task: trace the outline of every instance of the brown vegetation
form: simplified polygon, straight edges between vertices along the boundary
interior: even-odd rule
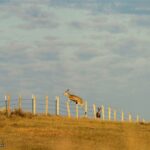
[[[83,118],[78,120],[74,119],[69,119],[64,117],[48,116],[34,116],[29,113],[25,113],[20,110],[14,110],[9,118],[1,113],[0,116],[0,142],[4,141],[6,147],[2,149],[13,150],[48,150],[46,149],[53,150],[76,150],[74,149],[90,150],[148,150],[150,147],[150,124],[132,123],[105,122],[97,120],[91,120]]]

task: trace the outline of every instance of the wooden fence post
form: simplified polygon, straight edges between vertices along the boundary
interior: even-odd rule
[[[34,95],[32,93],[32,114],[34,114]]]
[[[110,122],[111,118],[111,109],[112,108],[108,107],[108,119]]]
[[[114,110],[114,121],[118,120],[117,119],[116,114],[116,110]]]
[[[11,111],[10,105],[10,101],[11,99],[9,95],[7,97],[7,114],[9,118]]]
[[[76,104],[76,117],[78,120],[79,115],[78,117],[78,104]]]
[[[122,110],[121,115],[121,121],[124,122],[124,112]]]
[[[142,122],[145,123],[145,119],[142,119]]]
[[[60,100],[59,96],[56,96],[56,115],[59,115],[60,113],[59,108],[59,104]]]
[[[6,116],[8,114],[7,109],[7,96],[5,96],[5,110],[6,108],[5,112],[6,110]]]
[[[6,110],[6,114],[9,118],[10,114],[10,96],[5,96],[5,102]]]
[[[68,116],[70,119],[71,116],[70,112],[70,108],[69,101],[66,102],[67,108]]]
[[[103,104],[102,106],[102,119],[104,122],[105,118],[105,110]]]
[[[139,121],[139,115],[137,115],[136,120],[137,124]]]
[[[87,104],[87,100],[85,103],[85,117],[87,117],[87,110],[88,112]]]
[[[32,112],[35,116],[36,112],[36,96],[32,95]]]
[[[22,108],[22,98],[23,97],[19,96],[18,103],[18,109],[21,110]]]
[[[96,106],[97,105],[93,104],[93,107],[94,119],[96,119]]]
[[[8,109],[7,112],[8,110],[8,115],[9,117],[11,112],[10,107],[10,96],[8,95],[7,99],[8,97],[7,101],[7,105]]]
[[[45,99],[45,105],[46,103],[45,108],[45,114],[47,117],[48,111],[48,96],[46,96]]]
[[[129,122],[132,122],[132,117],[130,112],[128,118],[129,118]]]

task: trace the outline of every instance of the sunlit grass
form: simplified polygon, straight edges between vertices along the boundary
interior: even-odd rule
[[[34,116],[29,113],[23,113],[22,111],[20,116],[20,112],[14,112],[9,118],[2,114],[0,114],[0,137],[5,143],[5,149],[10,150],[19,150],[23,149],[30,150],[44,150],[48,149],[53,150],[76,150],[74,149],[90,150],[148,150],[150,147],[150,124],[132,123],[105,122],[97,120],[89,120],[84,118],[78,119],[69,119],[65,117],[51,116],[52,115],[46,116]]]

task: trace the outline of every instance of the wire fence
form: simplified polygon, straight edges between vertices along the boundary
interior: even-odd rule
[[[87,117],[86,118],[108,121],[135,122],[145,122],[145,120],[139,117],[141,116],[137,115],[133,115],[130,113],[125,113],[121,110],[119,109],[115,109],[109,106],[106,107],[102,105],[98,107],[97,108],[95,104],[89,106],[87,102],[82,106],[79,105],[74,103],[71,101],[67,101],[65,102],[60,100],[60,96],[59,98],[57,95],[55,100],[50,100],[48,96],[42,99],[36,98],[36,96],[33,96],[29,98],[24,98],[20,96],[21,97],[16,98],[12,98],[12,100],[10,96],[6,96],[2,99],[1,97],[0,100],[0,111],[5,111],[8,116],[12,113],[11,112],[15,110],[15,109],[19,109],[25,112],[30,112],[34,114],[34,115],[38,114],[42,114],[49,115],[47,114],[54,115],[58,115],[77,118]]]

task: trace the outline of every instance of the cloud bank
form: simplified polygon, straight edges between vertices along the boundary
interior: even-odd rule
[[[150,87],[149,83],[150,67],[150,17],[150,2],[146,0],[142,1],[127,1],[113,0],[106,2],[99,0],[82,0],[78,1],[72,0],[35,0],[9,0],[0,2],[0,17],[1,21],[0,26],[0,69],[1,82],[0,93],[1,97],[8,92],[14,94],[21,94],[25,96],[29,96],[34,93],[40,96],[48,94],[53,98],[58,94],[64,99],[62,94],[65,89],[69,88],[86,99],[91,103],[95,102],[99,105],[103,104],[115,106],[130,111],[140,112],[144,117],[149,118],[149,93]]]

